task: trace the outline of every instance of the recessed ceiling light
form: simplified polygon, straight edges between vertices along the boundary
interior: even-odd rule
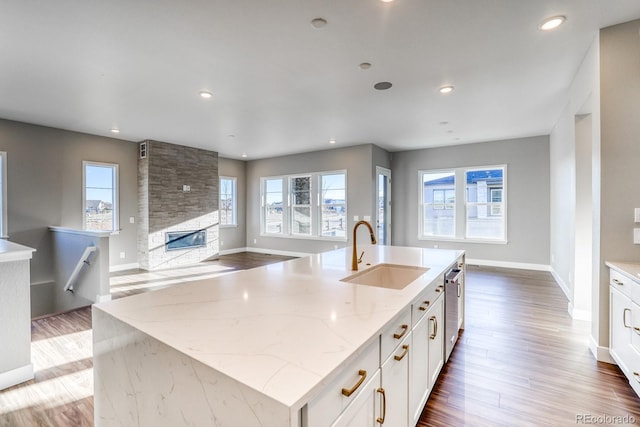
[[[564,16],[555,16],[545,20],[541,25],[540,23],[539,29],[543,30],[544,31],[549,31],[555,29],[560,26],[560,25],[566,21],[566,17]]]
[[[247,158],[247,154],[245,153],[244,153],[240,156],[243,158]]]
[[[386,90],[392,87],[392,83],[388,82],[379,82],[373,85],[376,90]]]
[[[111,128],[110,131],[115,134],[120,133],[120,130],[116,128]]]
[[[325,18],[316,18],[311,21],[311,25],[315,28],[318,29],[322,28],[327,25],[327,20],[323,19]]]
[[[336,142],[337,141],[333,138],[332,137],[329,141],[330,144],[335,144]]]
[[[207,91],[202,91],[198,94],[203,98],[206,99],[212,98],[212,93]]]
[[[359,68],[366,70],[371,68],[371,63],[365,62],[359,64]]]
[[[454,86],[448,85],[447,86],[443,86],[439,88],[439,92],[442,94],[446,94],[450,93],[454,90]]]

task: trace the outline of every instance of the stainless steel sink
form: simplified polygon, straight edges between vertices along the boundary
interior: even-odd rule
[[[341,281],[355,284],[379,287],[393,289],[403,289],[430,269],[421,267],[383,263],[341,279]]]

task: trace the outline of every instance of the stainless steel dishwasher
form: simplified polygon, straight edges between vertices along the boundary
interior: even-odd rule
[[[459,316],[458,309],[459,305],[458,300],[461,295],[460,288],[460,280],[463,274],[461,269],[457,268],[453,268],[445,274],[445,361],[448,360],[458,338],[458,322]]]

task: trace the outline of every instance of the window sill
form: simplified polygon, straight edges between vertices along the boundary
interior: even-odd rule
[[[239,226],[236,224],[220,224],[219,227],[222,228],[236,228]]]
[[[287,239],[305,240],[324,241],[333,241],[346,242],[348,237],[326,237],[310,236],[288,235],[269,234],[261,233],[259,237],[269,237]]]
[[[488,239],[466,238],[450,238],[439,236],[418,236],[418,240],[423,241],[449,242],[464,243],[485,244],[489,244],[504,245],[508,244],[508,240]]]

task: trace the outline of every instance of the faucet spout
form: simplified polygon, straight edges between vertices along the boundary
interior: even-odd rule
[[[357,230],[360,225],[366,225],[369,231],[372,245],[377,243],[373,228],[369,222],[362,220],[355,224],[353,231],[353,243],[352,266],[352,271],[358,271],[358,264],[362,258],[358,259],[357,252],[357,233],[356,235]]]

